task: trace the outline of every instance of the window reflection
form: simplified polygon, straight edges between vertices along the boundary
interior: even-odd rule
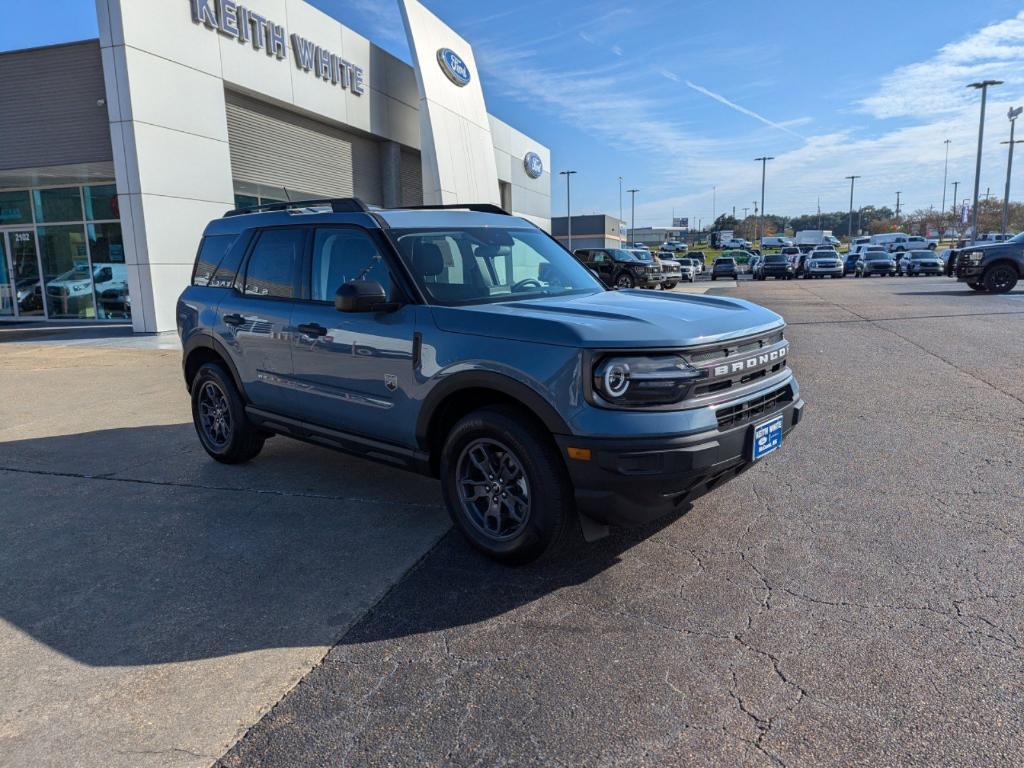
[[[51,319],[88,319],[96,317],[93,289],[93,272],[90,268],[86,243],[85,229],[83,225],[38,227],[37,231],[42,265],[48,314]],[[108,283],[115,279],[113,270],[108,266],[99,268],[96,281]],[[119,265],[123,273],[123,265]]]
[[[28,191],[0,191],[0,225],[31,223],[32,219],[30,196]]]
[[[96,316],[100,319],[131,319],[131,303],[128,287],[121,224],[110,223],[108,224],[91,224],[87,226],[96,304]]]

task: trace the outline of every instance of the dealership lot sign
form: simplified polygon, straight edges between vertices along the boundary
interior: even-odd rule
[[[251,44],[254,50],[264,50],[267,55],[282,60],[288,57],[285,27],[231,0],[190,0],[193,22],[237,40],[242,44]],[[364,70],[295,33],[290,35],[296,67],[356,95],[362,95],[365,90]]]

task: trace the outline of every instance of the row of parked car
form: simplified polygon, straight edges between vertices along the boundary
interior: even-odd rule
[[[796,247],[787,247],[776,253],[751,256],[748,263],[751,274],[754,280],[804,278],[841,278],[851,274],[856,277],[869,277],[876,274],[886,276],[903,275],[907,276],[940,275],[944,273],[944,261],[932,248],[891,252],[883,245],[866,245],[851,251],[843,257],[833,247],[820,247],[811,251],[802,251]]]
[[[609,248],[593,249],[574,249],[574,256],[599,277],[606,286],[620,288],[662,288],[668,291],[684,280],[692,283],[704,269],[704,255],[700,252],[684,255],[667,251],[652,252],[644,248],[633,248],[623,249]]]

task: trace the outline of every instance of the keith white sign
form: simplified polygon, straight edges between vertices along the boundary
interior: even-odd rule
[[[231,0],[189,0],[193,22],[237,40],[242,45],[250,44],[254,50],[264,50],[266,54],[280,60],[287,58],[286,32],[284,27]],[[362,95],[365,90],[364,70],[293,32],[291,39],[295,62],[297,67],[356,95]]]

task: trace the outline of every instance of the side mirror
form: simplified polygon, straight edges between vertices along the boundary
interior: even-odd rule
[[[379,282],[372,280],[355,280],[346,283],[339,287],[335,299],[335,308],[341,312],[382,312],[393,311],[399,307],[398,303],[388,303],[384,288]]]

